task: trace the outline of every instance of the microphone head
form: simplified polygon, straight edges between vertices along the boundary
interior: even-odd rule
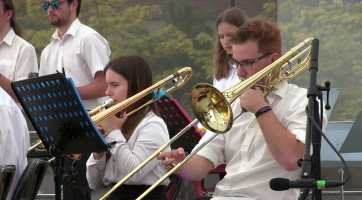
[[[288,190],[289,188],[289,180],[284,178],[273,178],[275,179],[271,179],[269,184],[271,189],[275,191],[279,191]]]

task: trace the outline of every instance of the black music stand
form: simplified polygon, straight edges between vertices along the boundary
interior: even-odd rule
[[[56,157],[54,177],[55,184],[56,200],[61,199],[61,192],[62,172],[60,166],[60,158],[64,155],[106,151],[110,149],[110,145],[106,142],[95,126],[87,112],[71,78],[66,79],[64,75],[60,73],[55,74],[14,82],[12,83],[12,87],[25,112],[37,133],[39,137],[50,154]]]

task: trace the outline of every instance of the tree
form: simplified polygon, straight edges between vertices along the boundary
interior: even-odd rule
[[[340,88],[340,94],[334,110],[330,120],[335,121],[350,120],[354,120],[362,106],[361,105],[362,98],[360,94],[362,93],[362,70],[361,62],[362,60],[360,47],[362,39],[362,32],[360,31],[362,26],[362,18],[361,14],[362,6],[362,2],[357,2],[352,6],[349,7],[340,2],[333,3],[329,1],[320,0],[318,5],[313,1],[291,0],[286,0],[279,6],[278,15],[278,22],[282,33],[283,45],[283,51],[285,52],[301,42],[308,37],[318,38],[320,40],[319,51],[319,68],[317,82],[322,85],[327,79],[332,83],[331,87]],[[291,81],[289,81],[304,87],[309,87],[309,72],[306,70]]]
[[[212,74],[212,64],[213,42],[211,35],[212,29],[206,25],[207,11],[194,12],[190,0],[182,0],[181,4],[177,12],[184,15],[192,16],[191,18],[175,19],[179,22],[175,27],[171,19],[170,23],[162,24],[163,28],[154,33],[150,33],[146,28],[147,24],[156,18],[160,18],[162,11],[160,6],[150,5],[144,5],[128,6],[125,0],[110,0],[106,1],[96,0],[83,0],[79,17],[81,22],[93,28],[106,38],[110,45],[112,53],[111,57],[112,59],[122,55],[131,54],[137,54],[142,56],[150,63],[154,77],[154,81],[158,81],[184,67],[191,66],[194,72],[190,81],[183,87],[170,95],[179,100],[183,93],[190,92],[192,86],[199,82],[211,82]],[[42,8],[39,2],[34,0],[28,0],[26,4],[22,5],[18,2],[24,12],[19,16],[24,26],[27,40],[35,46],[38,56],[40,57],[42,50],[50,43],[50,39],[56,28],[49,23],[47,14]],[[195,28],[189,29],[185,28],[186,24],[191,24]],[[204,76],[206,68],[208,72],[208,76]],[[197,23],[193,24],[195,19],[197,19]]]
[[[212,36],[213,31],[211,27],[207,24],[207,20],[211,15],[211,10],[202,9],[195,13],[191,0],[180,0],[178,5],[175,4],[175,0],[166,0],[166,7],[167,13],[164,17],[166,24],[171,24],[181,31],[187,34],[188,37],[193,38],[197,37],[198,34],[202,32]]]

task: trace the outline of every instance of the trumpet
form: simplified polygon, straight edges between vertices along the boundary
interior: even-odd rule
[[[196,84],[193,88],[190,95],[191,107],[197,118],[207,129],[215,133],[213,137],[209,138],[206,142],[202,144],[155,183],[136,199],[139,200],[146,196],[151,191],[184,164],[189,159],[214,138],[218,134],[226,133],[232,127],[233,119],[233,115],[230,104],[236,100],[240,95],[259,81],[264,78],[264,95],[266,95],[277,88],[276,87],[281,81],[288,80],[294,77],[306,68],[309,64],[311,57],[311,44],[314,38],[308,38],[293,48],[277,60],[249,78],[228,89],[223,92],[218,91],[217,89],[210,85],[205,83]],[[289,68],[284,74],[283,70],[289,66]],[[302,57],[307,54],[306,58],[302,61]],[[235,117],[239,116],[246,110],[244,110]],[[276,73],[277,77],[273,79]]]

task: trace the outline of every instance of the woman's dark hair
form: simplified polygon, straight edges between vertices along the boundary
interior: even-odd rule
[[[228,67],[228,62],[229,56],[222,46],[220,42],[220,39],[218,35],[218,41],[217,39],[215,47],[214,66],[214,75],[217,80],[218,80],[222,78],[226,78],[230,69],[230,67]],[[239,27],[248,21],[248,17],[245,12],[238,8],[233,7],[235,8],[226,9],[218,18],[216,24],[216,29],[218,29],[219,25],[222,23],[226,23],[234,26]]]
[[[128,82],[128,91],[127,98],[131,97],[143,91],[147,88],[153,85],[153,81],[152,76],[151,69],[147,61],[140,56],[136,55],[125,55],[127,56],[122,56],[110,61],[104,69],[104,74],[110,69],[115,72],[123,76]],[[127,118],[126,122],[123,125],[121,130],[127,141],[129,139],[137,126],[144,118],[148,111],[152,111],[159,116],[159,115],[156,103],[155,102],[141,109]],[[129,113],[147,102],[153,98],[153,92],[143,97],[139,100],[126,108],[126,112]]]
[[[13,3],[12,0],[0,0],[0,2],[2,2],[4,7],[4,11],[12,10],[12,16],[10,20],[10,25],[13,29],[16,35],[18,35],[20,37],[24,36],[22,30],[20,26],[17,22],[15,18],[15,8]]]

